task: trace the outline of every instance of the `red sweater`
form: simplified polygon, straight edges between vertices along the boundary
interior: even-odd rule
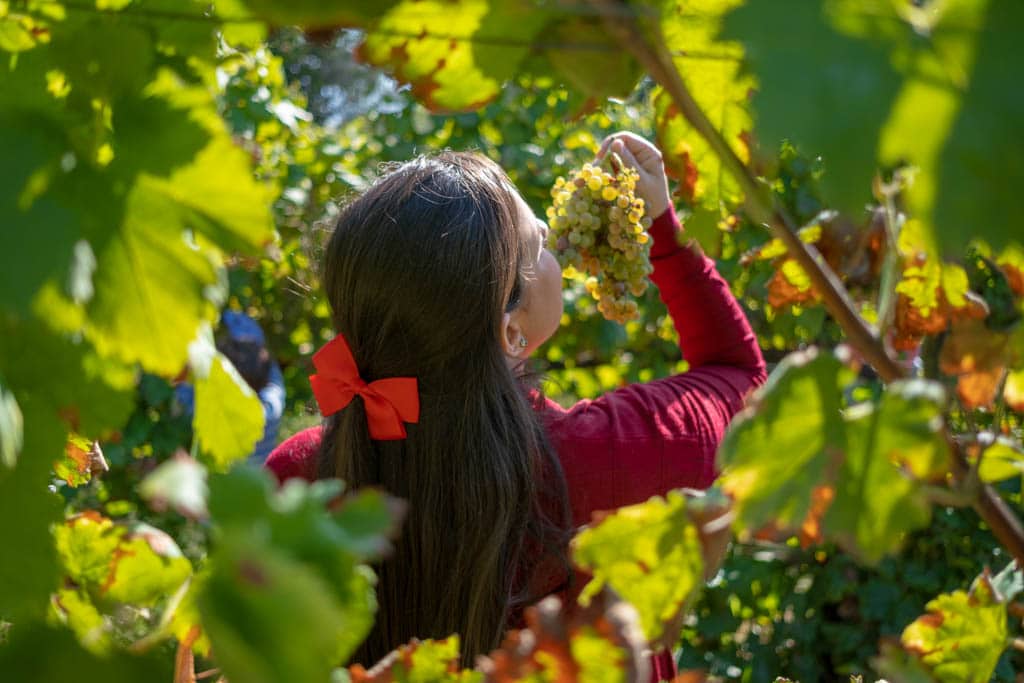
[[[681,352],[691,368],[688,372],[647,383],[624,386],[593,400],[583,400],[566,410],[551,400],[538,397],[536,406],[564,472],[574,525],[589,523],[593,512],[637,503],[677,487],[707,488],[716,477],[715,453],[730,419],[740,410],[748,393],[766,379],[765,366],[753,331],[714,264],[695,247],[680,246],[677,238],[681,228],[675,213],[669,209],[651,225],[653,279],[679,334]],[[266,464],[281,481],[293,477],[316,478],[320,428],[314,427],[292,436],[271,453]],[[674,666],[670,656],[655,659],[655,680],[669,678]],[[534,577],[531,586],[544,582],[547,577]]]

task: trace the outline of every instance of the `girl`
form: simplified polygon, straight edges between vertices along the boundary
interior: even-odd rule
[[[635,503],[677,487],[707,488],[715,477],[714,454],[728,422],[765,375],[763,360],[745,317],[712,263],[694,248],[680,246],[680,226],[671,206],[661,155],[653,145],[630,133],[607,138],[600,155],[613,151],[640,174],[637,190],[653,218],[652,277],[676,325],[689,372],[644,384],[630,385],[565,410],[523,382],[523,361],[556,331],[562,314],[561,270],[546,246],[547,231],[496,164],[477,154],[447,152],[406,162],[386,175],[342,211],[326,250],[323,279],[338,336],[313,357],[318,372],[311,380],[326,423],[296,435],[274,450],[266,464],[279,479],[341,477],[351,488],[376,485],[407,501],[410,506],[393,555],[378,568],[379,613],[372,632],[353,659],[368,667],[409,639],[461,634],[465,664],[498,645],[506,627],[516,624],[523,607],[553,592],[571,600],[575,586],[566,554],[573,528],[589,521],[592,512]],[[658,675],[671,678],[671,656],[655,661]]]

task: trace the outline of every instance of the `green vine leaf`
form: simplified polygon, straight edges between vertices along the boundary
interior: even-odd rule
[[[220,538],[213,556],[211,574],[203,581],[197,600],[204,630],[227,676],[240,680],[324,680],[335,664],[348,658],[370,630],[376,608],[373,572],[363,564],[368,548],[384,548],[387,538],[370,539],[393,527],[393,511],[384,498],[362,498],[381,494],[354,494],[347,512],[331,513],[326,507],[341,491],[337,481],[324,481],[309,485],[294,479],[277,492],[267,473],[238,467],[229,474],[211,478],[210,512]],[[299,649],[281,648],[296,633],[310,634]]]
[[[25,422],[25,454],[13,469],[0,468],[0,547],[4,548],[5,561],[0,562],[0,611],[6,619],[27,621],[45,615],[49,595],[58,584],[59,569],[49,526],[62,518],[63,499],[47,491],[52,461],[46,454],[58,455],[65,444],[66,433],[61,423],[47,411],[48,406],[37,406],[34,397],[22,400]],[[0,650],[11,650],[10,644]]]
[[[348,671],[353,683],[373,683],[387,681],[398,683],[483,683],[484,677],[482,672],[459,668],[460,650],[460,640],[457,634],[441,640],[415,640],[396,649],[387,664],[373,667],[373,674],[357,664]]]
[[[832,355],[813,351],[789,355],[776,369],[758,395],[756,403],[734,420],[718,452],[723,469],[721,486],[736,499],[737,531],[742,535],[799,534],[804,545],[831,539],[867,564],[876,564],[882,557],[899,549],[906,534],[929,524],[932,508],[921,483],[942,477],[949,467],[948,445],[940,433],[945,400],[941,386],[923,379],[892,383],[877,404],[862,403],[843,412],[841,391],[851,379],[849,370]]]
[[[91,480],[91,466],[93,445],[93,441],[73,433],[69,435],[63,457],[57,460],[54,465],[54,471],[57,476],[65,481],[69,486],[74,487],[80,486]]]
[[[271,0],[240,0],[246,5],[261,18],[278,25],[298,25],[312,29],[335,28],[343,26],[356,26],[363,25],[383,13],[400,0],[347,0],[324,3],[318,0],[301,0],[285,4]],[[240,1],[231,0],[231,5]],[[218,0],[219,5],[224,0]]]
[[[130,526],[118,525],[98,513],[90,511],[76,515],[54,529],[56,546],[66,576],[76,585],[85,590],[94,602],[109,601],[140,606],[151,606],[173,595],[192,573],[191,564],[168,534],[141,522]]]
[[[760,141],[769,155],[785,138],[794,142],[807,155],[821,154],[827,170],[820,184],[826,201],[851,215],[859,216],[870,196],[871,181],[878,169],[909,164],[915,171],[906,195],[909,213],[923,221],[944,252],[960,253],[970,238],[982,238],[998,248],[1020,235],[1024,207],[1017,189],[1024,180],[1024,168],[1016,161],[1024,150],[1024,93],[1004,91],[1017,48],[1013,26],[1024,20],[1024,7],[1012,0],[970,0],[933,6],[926,13],[896,3],[843,1],[827,3],[806,3],[790,0],[781,4],[749,3],[726,18],[724,36],[742,42],[760,85],[753,99]],[[802,104],[794,107],[790,86],[798,77]],[[988,199],[981,207],[973,199],[981,193]],[[964,225],[977,225],[977,230],[965,231]]]
[[[52,603],[52,612],[57,620],[64,624],[74,632],[83,647],[96,654],[108,654],[113,646],[109,625],[86,593],[82,589],[62,588],[54,595]]]
[[[828,472],[834,470],[846,449],[839,384],[850,378],[850,373],[834,355],[812,351],[790,354],[778,365],[756,396],[755,404],[737,416],[724,436],[718,455],[723,471],[719,483],[724,490],[735,498],[739,534],[748,535],[771,525],[783,529],[798,529],[811,513],[811,492],[827,479]]]
[[[486,0],[471,0],[454,5],[434,0],[399,2],[369,28],[358,55],[368,63],[391,68],[399,80],[409,83],[416,98],[433,111],[463,111],[479,108],[497,97],[504,81],[514,76],[520,64],[530,53],[529,45],[551,19],[548,12],[528,4],[493,2]]]
[[[363,579],[364,598],[360,601],[341,602],[333,585],[316,568],[302,562],[254,534],[247,537],[224,536],[214,553],[211,573],[204,583],[197,601],[203,627],[225,675],[233,680],[274,682],[328,680],[329,673],[338,662],[344,660],[366,632],[362,625],[372,622],[372,583]],[[353,631],[354,622],[359,622],[359,630]],[[294,639],[297,633],[304,634],[300,640]],[[350,581],[359,575],[351,574]]]
[[[750,138],[753,128],[750,110],[750,95],[755,86],[754,78],[742,70],[743,48],[739,42],[717,40],[723,16],[740,4],[740,0],[678,0],[662,16],[662,30],[665,43],[675,55],[674,63],[690,93],[714,126],[742,161],[750,161]],[[705,249],[713,249],[717,246],[720,222],[742,203],[743,194],[737,182],[705,140],[684,118],[667,92],[658,86],[652,94],[659,145],[665,157],[666,167],[680,184],[679,192],[693,210],[686,223],[687,231],[695,236]]]
[[[753,100],[759,141],[769,156],[787,139],[793,141],[805,155],[822,155],[827,170],[820,184],[826,200],[838,208],[858,216],[870,195],[871,181],[878,165],[876,145],[891,104],[900,86],[899,77],[890,64],[887,52],[877,39],[892,32],[886,22],[899,22],[894,10],[886,3],[871,3],[871,7],[843,0],[825,5],[791,0],[781,3],[747,3],[725,18],[723,36],[742,43],[759,84]],[[790,86],[798,73],[803,104],[795,107]]]
[[[926,605],[928,612],[907,626],[900,639],[902,647],[930,670],[935,679],[943,683],[984,683],[990,680],[993,671],[1008,641],[1006,605],[992,583],[992,578],[987,571],[976,579],[969,592],[957,591],[940,595]]]
[[[704,567],[699,532],[687,512],[687,500],[681,491],[671,491],[664,498],[654,497],[647,502],[622,508],[608,514],[597,516],[594,522],[572,540],[572,552],[574,563],[594,576],[580,594],[579,603],[584,606],[607,585],[639,611],[642,631],[649,641],[661,639],[667,622],[673,620],[702,585]]]
[[[217,471],[226,471],[232,464],[249,456],[263,435],[265,418],[262,404],[256,394],[222,353],[217,352],[205,376],[198,372],[195,382],[195,399],[194,432],[202,452],[210,457],[210,467]]]
[[[76,636],[66,628],[55,629],[37,622],[20,624],[12,629],[9,641],[0,650],[0,668],[9,679],[15,681],[75,681],[79,683],[136,683],[140,681],[164,681],[172,679],[172,667],[170,659],[161,653],[152,653],[142,656],[123,654],[116,657],[100,657],[83,648],[76,640]]]

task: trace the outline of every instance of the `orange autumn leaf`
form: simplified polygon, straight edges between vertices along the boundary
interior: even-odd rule
[[[945,374],[958,377],[957,394],[967,408],[988,407],[992,405],[996,397],[999,385],[1006,370],[1008,338],[1006,334],[992,331],[980,320],[968,318],[954,322],[950,336],[945,340],[940,355],[940,368]]]
[[[802,304],[817,301],[819,297],[812,287],[806,274],[796,261],[792,259],[785,259],[778,267],[767,285],[768,294],[767,301],[773,308],[779,308],[787,305]]]
[[[807,515],[800,528],[798,535],[802,549],[821,543],[824,539],[822,528],[822,520],[835,497],[835,490],[832,486],[820,485],[813,489],[811,496],[811,505]]]

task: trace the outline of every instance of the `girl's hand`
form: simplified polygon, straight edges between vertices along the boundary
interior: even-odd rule
[[[597,160],[601,162],[608,153],[614,152],[622,159],[623,163],[637,170],[639,176],[636,191],[645,201],[648,216],[652,219],[658,218],[670,205],[669,190],[661,153],[656,146],[643,138],[631,132],[619,132],[605,138],[597,155]]]

